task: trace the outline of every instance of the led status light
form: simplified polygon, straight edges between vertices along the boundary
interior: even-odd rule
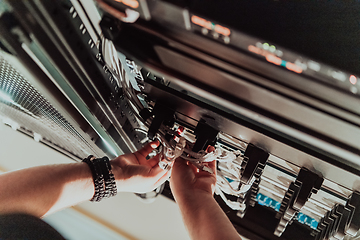
[[[273,53],[276,51],[276,47],[273,45],[272,45],[269,47],[269,51]]]
[[[350,83],[354,85],[357,83],[357,77],[353,75],[351,75],[349,79]]]
[[[313,229],[317,229],[317,227],[319,223],[319,222],[312,218],[307,215],[303,214],[304,213],[299,212],[296,217],[296,220],[301,223],[307,225]]]
[[[213,30],[215,32],[224,36],[229,36],[231,33],[230,29],[220,25],[212,23],[212,22],[200,17],[193,15],[191,18],[191,22],[195,24],[196,25],[200,26],[209,30]]]
[[[303,72],[303,68],[300,66],[294,63],[289,62],[278,57],[269,51],[273,48],[273,44],[271,47],[268,43],[264,43],[261,48],[258,47],[253,45],[249,45],[248,48],[249,51],[254,53],[265,57],[267,61],[273,64],[284,67],[289,70],[299,74]]]
[[[343,82],[346,81],[347,77],[346,76],[343,72],[339,71],[333,71],[335,70],[331,71],[330,72],[331,76],[336,79]]]
[[[263,50],[261,48],[251,45],[249,45],[248,48],[249,51],[259,55],[261,55],[265,56],[267,54],[263,54]]]
[[[289,70],[300,74],[301,73],[303,72],[303,69],[299,66],[293,63],[289,62],[286,63],[286,68]]]
[[[263,43],[257,42],[256,46],[272,53],[273,53],[278,56],[281,57],[283,53],[281,53],[283,52],[275,47],[277,46],[271,45],[270,44],[265,42],[266,43]]]
[[[320,64],[314,61],[311,60],[307,62],[307,64],[309,68],[310,69],[314,71],[318,71],[316,72],[320,71],[321,66],[320,65]]]
[[[256,201],[257,201],[259,205],[264,206],[270,207],[271,208],[275,210],[275,211],[279,211],[280,209],[281,203],[267,196],[260,193],[258,193],[258,195],[256,197]]]
[[[116,2],[123,3],[123,4],[135,9],[139,7],[139,2],[135,0],[115,0]]]
[[[256,197],[256,200],[258,204],[262,206],[266,206],[271,208],[278,212],[280,210],[281,204],[281,203],[261,193],[258,193]],[[319,222],[307,215],[303,213],[299,212],[295,217],[297,221],[308,226],[313,229],[317,229]]]
[[[282,61],[284,61],[280,58],[275,56],[276,55],[269,54],[267,56],[266,54],[266,59],[267,61],[276,65],[280,65],[278,66],[282,65]]]
[[[270,46],[268,43],[263,43],[263,48],[264,50],[268,50]]]
[[[194,15],[191,17],[191,21],[195,24],[208,29],[211,30],[212,28],[212,23],[209,21]]]
[[[230,29],[227,28],[220,25],[216,24],[214,30],[216,32],[225,36],[229,36],[231,32]]]

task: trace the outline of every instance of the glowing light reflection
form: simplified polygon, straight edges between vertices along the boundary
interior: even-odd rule
[[[231,34],[231,30],[230,29],[220,25],[212,23],[212,22],[200,17],[193,15],[191,18],[191,22],[206,29],[215,31],[217,33],[225,36],[229,36]]]
[[[357,77],[353,75],[351,75],[349,79],[350,83],[354,85],[357,83]]]
[[[302,67],[293,63],[283,60],[266,50],[260,48],[253,45],[249,45],[248,48],[249,51],[254,53],[265,57],[267,61],[273,64],[287,68],[289,70],[299,74],[303,72],[303,71]]]

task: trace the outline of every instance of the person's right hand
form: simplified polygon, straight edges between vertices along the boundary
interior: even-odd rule
[[[177,201],[184,198],[191,198],[199,193],[202,194],[208,194],[212,196],[214,194],[216,181],[216,161],[210,162],[206,164],[213,172],[213,174],[209,173],[210,172],[200,170],[193,165],[189,162],[181,158],[177,158],[173,166],[170,180],[170,184],[172,192],[174,196]]]
[[[181,158],[175,160],[172,170],[170,181],[171,190],[178,205],[182,215],[185,225],[187,228],[191,239],[197,240],[201,239],[214,240],[221,239],[242,240],[227,216],[216,201],[213,195],[215,189],[216,179],[216,160],[207,164],[213,173],[210,173],[206,171],[199,170],[192,164]]]

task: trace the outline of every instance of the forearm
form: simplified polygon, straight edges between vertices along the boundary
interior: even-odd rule
[[[86,163],[74,163],[70,164],[50,165],[24,169],[0,175],[0,214],[18,212],[25,213],[40,217],[47,214],[69,206],[75,205],[83,201],[91,199],[94,193],[94,186],[91,172]]]
[[[186,226],[192,239],[215,239],[213,240],[222,239],[241,239],[239,235],[233,226],[228,218],[212,196],[208,193],[204,192],[200,192],[195,194],[190,195],[186,198],[184,197],[176,199],[180,209]]]
[[[90,200],[94,195],[95,190],[93,177],[90,168],[86,163],[82,162],[80,163],[50,165],[24,169],[0,175],[0,214],[9,213],[25,213],[40,217],[64,208],[72,206],[84,201]],[[123,191],[138,192],[149,192],[164,182],[168,177],[169,173],[161,169],[158,165],[158,157],[156,156],[147,160],[146,157],[152,150],[158,146],[158,143],[152,142],[133,154],[128,154],[120,156],[110,161],[111,169],[114,176],[117,188],[117,192]],[[99,187],[105,187],[104,185]]]

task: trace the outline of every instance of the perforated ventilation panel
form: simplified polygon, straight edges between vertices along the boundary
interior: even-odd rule
[[[98,151],[96,145],[92,142],[86,141],[82,136],[34,87],[30,85],[22,75],[2,57],[0,55],[0,116],[4,122],[9,120],[21,127],[41,135],[44,140],[78,157],[83,158]]]

